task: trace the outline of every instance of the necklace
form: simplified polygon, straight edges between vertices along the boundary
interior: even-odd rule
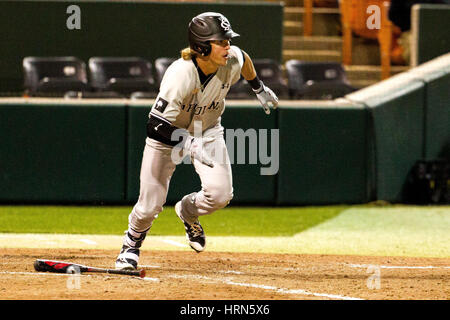
[[[207,77],[203,83],[201,81],[201,89],[203,92],[206,86],[215,74],[216,73],[213,73]]]
[[[204,91],[206,86],[212,78],[213,78],[217,71],[212,73],[208,76],[205,75],[196,62],[194,62],[195,65],[199,76],[200,84],[201,91]]]

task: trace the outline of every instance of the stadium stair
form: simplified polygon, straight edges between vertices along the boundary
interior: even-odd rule
[[[285,72],[284,64],[287,60],[294,59],[316,62],[342,62],[342,45],[340,12],[338,8],[327,8],[313,7],[313,32],[312,36],[303,36],[303,15],[304,13],[303,0],[285,0],[284,15],[283,56],[283,69]],[[353,38],[353,65],[345,66],[348,79],[353,86],[357,88],[363,88],[371,85],[381,80],[381,72],[379,46],[376,40]],[[391,73],[393,75],[408,70],[409,66],[391,66]]]

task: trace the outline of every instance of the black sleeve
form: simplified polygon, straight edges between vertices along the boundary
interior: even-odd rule
[[[172,140],[172,135],[175,130],[179,129],[171,124],[169,121],[161,117],[154,115],[151,112],[147,124],[147,136],[153,139],[170,146],[175,146],[183,141],[184,136],[190,135],[187,130],[181,129],[185,131],[183,135],[176,140]]]

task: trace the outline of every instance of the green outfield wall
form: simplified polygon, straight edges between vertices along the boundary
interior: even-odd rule
[[[425,99],[424,104],[425,108],[424,121],[424,143],[423,158],[429,160],[440,158],[450,159],[450,54],[446,54],[429,62],[425,63],[418,67],[412,69],[407,73],[411,76],[424,82],[425,86]]]
[[[375,199],[397,202],[404,200],[404,188],[407,177],[416,161],[423,159],[430,160],[440,158],[450,159],[450,95],[449,91],[450,65],[450,54],[446,54],[407,72],[399,74],[379,83],[346,96],[345,99],[352,102],[364,104],[368,108],[373,133],[374,153],[374,176],[376,188]]]
[[[94,202],[98,203],[123,201],[125,192],[125,174],[124,167],[126,162],[125,153],[125,121],[126,111],[125,104],[121,103],[70,104],[65,102],[48,102],[43,101],[34,103],[1,103],[0,108],[0,201],[25,202],[36,202],[40,203],[55,202],[65,203]]]
[[[287,106],[281,106],[279,112],[280,146],[280,172],[278,177],[277,200],[278,204],[318,204],[343,203],[363,203],[369,201],[371,196],[370,169],[371,152],[370,147],[368,121],[368,114],[364,107],[355,103],[339,102],[334,101],[329,103],[311,102],[307,105],[293,107]]]
[[[333,101],[280,101],[279,109],[267,116],[257,101],[228,101],[222,121],[232,163],[234,192],[233,204],[286,205],[303,205],[345,203],[364,203],[375,200],[402,202],[404,197],[403,191],[408,174],[417,160],[443,158],[450,159],[450,96],[449,92],[450,72],[450,53],[382,82]],[[122,100],[11,98],[2,98],[0,104],[0,203],[135,203],[139,190],[139,174],[146,134],[146,122],[153,100]],[[191,165],[182,164],[178,166],[172,179],[167,200],[171,205],[185,194],[201,189],[200,181]],[[268,176],[261,173],[270,166],[261,155],[261,144],[264,140],[268,149],[262,154],[267,156],[277,154],[276,172]],[[238,144],[234,135],[236,129],[248,134],[242,143],[246,151],[244,164],[237,163]],[[256,150],[256,162],[250,163],[251,149]]]
[[[346,96],[349,101],[362,103],[367,107],[373,132],[373,139],[375,151],[375,162],[376,198],[389,201],[401,201],[402,197],[403,187],[410,170],[418,159],[422,158],[422,154],[424,142],[424,129],[423,125],[424,113],[424,101],[425,93],[424,84],[420,81],[407,78],[400,75],[389,79],[378,84]]]
[[[88,63],[89,58],[95,56],[138,56],[147,59],[151,62],[160,57],[178,57],[181,49],[187,47],[187,26],[193,16],[206,11],[220,12],[227,16],[234,30],[241,35],[232,42],[246,50],[253,58],[271,58],[281,63],[283,24],[283,3],[215,3],[112,1],[15,1],[0,1],[0,38],[2,43],[0,65],[0,92],[23,92],[23,80],[22,59],[27,56],[75,56]],[[77,5],[80,9],[80,29],[68,29],[67,22],[73,11],[66,12],[69,5]]]

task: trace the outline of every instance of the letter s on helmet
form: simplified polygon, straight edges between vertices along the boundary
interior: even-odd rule
[[[188,31],[188,36],[190,48],[204,56],[210,55],[211,49],[210,40],[229,40],[240,35],[233,31],[227,18],[223,14],[212,12],[205,12],[193,18],[189,24]]]

